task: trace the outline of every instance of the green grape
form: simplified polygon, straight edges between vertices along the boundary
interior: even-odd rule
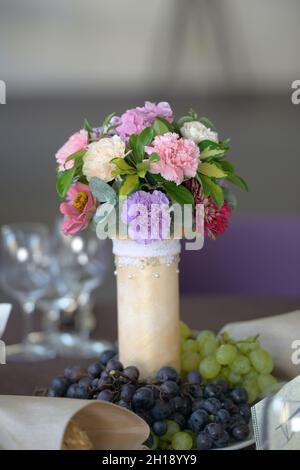
[[[219,344],[217,339],[214,334],[214,333],[208,330],[204,330],[197,335],[198,350],[202,358],[211,355],[215,353],[217,349]]]
[[[188,450],[192,449],[193,445],[193,438],[188,433],[184,432],[178,432],[173,435],[172,440],[172,448],[175,450]]]
[[[196,340],[200,332],[201,331],[193,329],[192,331],[191,329],[191,338]]]
[[[242,387],[245,388],[246,391],[248,395],[248,401],[249,403],[253,403],[259,396],[259,388],[256,380],[244,380],[246,381],[242,382]]]
[[[244,381],[251,380],[257,380],[259,374],[258,373],[254,368],[250,368],[252,369],[246,374],[245,375],[243,378]]]
[[[228,379],[227,379],[231,386],[232,385],[236,385],[240,383],[241,383],[242,379],[241,375],[238,374],[231,370],[230,371],[228,374]]]
[[[198,369],[200,358],[199,353],[187,351],[182,354],[181,359],[181,367],[182,371],[186,372],[190,372]]]
[[[159,442],[158,448],[161,450],[168,450],[169,446],[169,443],[167,441],[163,441],[160,437]]]
[[[273,361],[271,355],[266,351],[262,349],[261,349],[250,351],[249,358],[252,364],[256,371],[262,374],[268,374],[272,372],[273,368]]]
[[[183,432],[189,434],[191,436],[193,443],[192,449],[193,448],[197,447],[196,446],[196,434],[192,431],[188,429],[184,429]]]
[[[180,332],[181,338],[185,339],[191,336],[191,331],[189,327],[182,321],[180,321]]]
[[[180,432],[180,428],[178,424],[175,421],[171,420],[166,420],[167,425],[167,429],[166,433],[162,436],[161,435],[160,440],[167,442],[171,442],[173,435],[179,432]]]
[[[196,341],[197,340],[190,339],[188,339],[184,341],[182,345],[182,351],[185,352],[197,352],[198,350],[198,345]]]
[[[257,380],[258,385],[261,395],[261,396],[265,396],[278,390],[278,383],[275,377],[270,374],[259,374]]]
[[[250,372],[251,368],[251,364],[249,358],[241,354],[238,354],[234,360],[230,365],[230,369],[235,373],[240,375],[244,375]]]
[[[251,342],[244,341],[246,342],[241,342],[237,343],[237,346],[241,353],[246,354],[247,354],[252,351],[260,348],[260,343],[256,340]]]
[[[231,368],[224,366],[226,367],[222,367],[219,376],[220,374],[220,378],[225,379],[223,380],[228,381],[228,377],[231,370],[229,369]]]
[[[213,379],[217,377],[220,372],[221,368],[220,364],[217,362],[214,356],[211,355],[206,357],[200,362],[199,371],[203,378],[208,379]]]
[[[151,447],[151,450],[156,450],[158,448],[159,444],[159,439],[157,435],[152,432],[151,432],[153,440],[153,443]]]
[[[235,359],[237,355],[237,348],[234,346],[230,344],[224,344],[218,347],[216,354],[216,359],[219,364],[224,365],[230,365]]]

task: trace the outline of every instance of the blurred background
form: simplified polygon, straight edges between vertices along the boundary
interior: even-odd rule
[[[138,0],[51,0],[0,0],[0,79],[6,82],[7,104],[0,106],[0,136],[1,160],[0,183],[0,225],[15,222],[40,222],[53,225],[58,214],[59,202],[55,192],[55,152],[75,130],[80,129],[85,116],[96,127],[112,110],[119,114],[146,101],[169,101],[177,117],[191,108],[212,119],[222,138],[231,137],[231,158],[251,188],[248,194],[236,190],[238,209],[231,222],[231,228],[218,242],[208,242],[204,251],[183,253],[181,272],[182,294],[215,294],[297,296],[300,292],[300,252],[299,127],[300,107],[291,103],[291,83],[300,77],[299,51],[300,37],[300,2],[295,0],[153,0],[149,2]],[[115,287],[111,255],[104,283],[97,293],[101,302],[115,303]],[[7,300],[7,294],[2,293],[0,299]]]

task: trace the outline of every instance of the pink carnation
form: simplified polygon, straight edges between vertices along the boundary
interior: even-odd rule
[[[88,132],[82,128],[80,131],[72,135],[64,145],[57,151],[56,156],[57,163],[59,164],[59,171],[64,171],[65,169],[69,169],[73,167],[75,161],[71,160],[66,162],[67,158],[74,153],[87,148],[88,142]]]
[[[200,154],[198,146],[192,141],[188,139],[181,138],[175,133],[166,133],[155,138],[151,145],[146,148],[147,153],[150,154],[154,152],[160,156],[160,160],[150,165],[150,171],[153,173],[160,173],[166,180],[173,181],[178,185],[181,184],[185,177],[195,177],[199,163],[199,156]]]
[[[116,129],[116,133],[121,137],[124,142],[127,142],[132,134],[136,135],[140,133],[143,129],[150,126],[154,121],[156,117],[161,117],[168,120],[170,123],[173,119],[173,113],[169,103],[165,102],[161,102],[157,104],[153,103],[147,101],[143,107],[139,107],[127,110],[124,114],[119,117],[114,117],[112,120],[113,123],[118,126]]]
[[[96,209],[96,200],[87,185],[78,182],[72,185],[67,194],[69,199],[69,201],[60,204],[60,212],[66,216],[61,227],[62,232],[66,235],[73,235],[87,227]]]

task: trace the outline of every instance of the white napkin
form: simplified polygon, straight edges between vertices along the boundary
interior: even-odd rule
[[[4,304],[0,304],[0,338],[1,338],[5,330],[8,319],[12,308],[11,304],[3,303]],[[0,365],[6,363],[5,352],[5,344],[4,342],[0,340]]]

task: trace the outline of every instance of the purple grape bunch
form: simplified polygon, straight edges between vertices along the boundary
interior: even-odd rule
[[[230,388],[225,380],[220,379],[208,384],[203,383],[201,375],[198,371],[192,371],[187,376],[186,381],[183,381],[177,371],[171,367],[163,367],[158,371],[154,380],[145,381],[139,380],[139,371],[135,366],[123,367],[122,363],[117,359],[116,352],[111,349],[100,354],[99,361],[92,363],[86,370],[79,366],[75,366],[65,369],[63,376],[54,378],[51,387],[48,391],[48,397],[61,397],[102,400],[113,403],[131,410],[147,422],[151,430],[150,434],[145,444],[152,449],[161,449],[188,450],[193,449],[206,450],[225,447],[233,442],[246,440],[249,434],[249,423],[251,416],[250,408],[247,402],[247,392],[241,387]]]

